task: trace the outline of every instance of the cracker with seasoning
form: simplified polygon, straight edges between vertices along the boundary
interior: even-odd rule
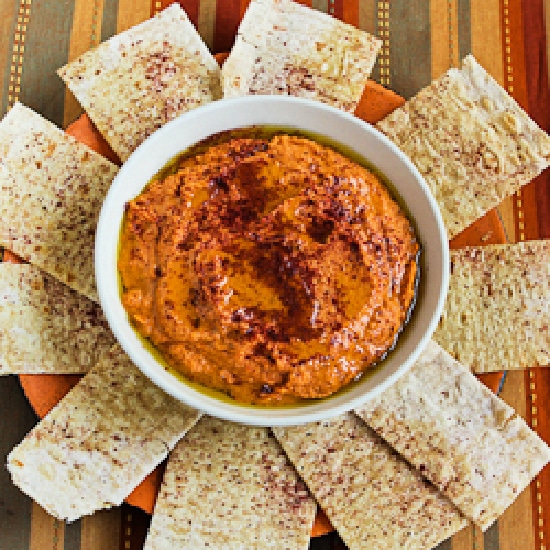
[[[440,208],[450,238],[455,236],[489,210],[495,207],[506,197],[516,192],[550,165],[550,138],[521,108],[515,100],[469,55],[463,61],[460,69],[453,68],[379,123],[378,128],[409,156],[426,180]]]
[[[8,456],[8,469],[15,485],[41,505],[48,513],[61,520],[72,521],[101,509],[119,505],[132,491],[167,455],[177,442],[198,420],[200,413],[187,407],[166,394],[146,378],[116,344],[98,363],[23,440]]]
[[[76,97],[103,136],[121,160],[125,161],[144,139],[167,122],[185,112],[221,97],[219,66],[183,10],[176,3],[156,16],[113,37],[59,69],[58,73]]]
[[[516,412],[479,381],[464,366],[457,362],[436,343],[432,341],[408,373],[380,395],[369,402],[357,412],[373,429],[424,475],[470,519],[485,531],[515,500],[550,460],[550,449]]]
[[[352,113],[360,99],[368,77],[374,65],[381,41],[365,32],[316,10],[308,8],[290,0],[252,0],[239,27],[236,42],[222,68],[223,95],[227,98],[253,94],[291,95],[319,100]]]
[[[93,300],[97,300],[94,273],[94,244],[95,230],[101,205],[109,187],[118,170],[116,166],[70,136],[24,105],[17,102],[0,123],[0,243],[26,260],[36,265],[54,277]]]
[[[32,265],[0,262],[0,374],[45,373],[65,374],[70,373],[85,373],[96,364],[100,357],[116,342],[98,305]]]
[[[174,548],[209,548],[223,550],[283,548],[290,550],[307,550],[316,510],[316,505],[279,445],[267,428],[246,426],[204,416],[171,453],[145,545],[146,550],[166,550]]]
[[[455,506],[424,479],[419,472],[400,457],[361,420],[350,412],[336,418],[300,426],[273,428],[274,433],[297,470],[343,540],[350,550],[394,550],[404,548],[408,550],[428,550],[459,531],[469,523]]]
[[[433,338],[456,359],[477,373],[528,368],[550,364],[550,300],[550,240],[536,240],[514,244],[472,247],[451,251],[452,274],[444,312]]]

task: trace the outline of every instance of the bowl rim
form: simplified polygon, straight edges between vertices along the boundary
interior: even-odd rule
[[[94,264],[99,301],[108,323],[118,343],[144,375],[168,394],[187,405],[215,417],[244,424],[259,426],[288,426],[323,420],[348,412],[359,407],[380,394],[394,383],[410,369],[433,335],[442,313],[449,285],[450,257],[447,234],[439,208],[426,182],[410,159],[392,142],[372,125],[350,114],[315,100],[285,96],[273,96],[261,95],[219,100],[189,111],[168,122],[141,143],[122,166],[113,181],[101,207],[96,232]],[[311,110],[358,126],[377,140],[397,158],[416,181],[427,201],[435,222],[441,246],[441,274],[439,294],[426,328],[414,348],[400,365],[373,388],[332,406],[319,408],[316,404],[330,402],[334,396],[320,399],[304,405],[292,406],[264,406],[229,403],[198,391],[170,373],[157,361],[144,361],[144,344],[136,345],[137,335],[128,319],[121,324],[120,306],[122,307],[118,290],[118,271],[115,266],[118,303],[113,291],[113,279],[105,265],[105,243],[112,247],[114,239],[118,245],[122,215],[113,208],[113,200],[128,174],[141,164],[141,156],[161,142],[177,127],[191,124],[208,115],[215,116],[219,111],[250,106],[274,109],[292,106]],[[253,126],[249,124],[241,125],[237,121],[227,130]],[[141,192],[151,178],[146,178],[133,197]],[[113,211],[117,216],[117,231],[113,231]],[[257,126],[271,123],[256,122]],[[169,162],[169,157],[161,166]],[[196,140],[183,149],[194,144]]]

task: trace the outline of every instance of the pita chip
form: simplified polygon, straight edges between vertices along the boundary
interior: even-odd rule
[[[209,548],[223,550],[283,548],[290,550],[305,550],[309,547],[310,535],[316,511],[316,505],[277,442],[268,429],[237,424],[204,416],[193,429],[178,444],[170,456],[145,546],[145,550],[167,550],[175,548]]]
[[[66,374],[71,373],[76,374],[88,372],[104,353],[108,352],[115,340],[98,305],[30,264],[17,264],[1,262],[0,267],[0,374],[45,373]]]
[[[462,511],[464,515],[485,530],[506,510],[539,472],[550,460],[550,449],[515,411],[480,382],[464,366],[457,362],[433,340],[409,372],[388,389],[357,412],[374,430],[412,464]]]
[[[146,378],[130,361],[117,344],[98,363],[23,440],[8,456],[8,469],[15,485],[41,505],[48,513],[61,520],[73,521],[98,510],[121,504],[123,500],[167,455],[177,442],[198,420],[200,413],[187,407],[166,394]]]
[[[378,128],[409,156],[426,180],[440,208],[450,239],[530,181],[550,165],[550,138],[485,70],[469,55],[463,61],[460,69],[453,68],[379,123]]]
[[[355,110],[374,64],[381,41],[365,32],[314,9],[308,8],[290,0],[252,0],[241,22],[235,44],[222,68],[223,95],[228,98],[252,94],[290,95],[315,99],[350,112]]]
[[[522,369],[550,364],[550,240],[541,240],[502,245],[490,245],[451,251],[451,270],[450,287],[441,321],[433,338],[456,359],[476,373],[516,369]]]
[[[178,4],[174,3],[156,16],[113,37],[59,69],[58,73],[76,97],[103,136],[121,160],[125,161],[144,139],[167,122],[187,111],[221,97],[219,66],[185,13]]]
[[[36,265],[54,277],[93,300],[97,300],[94,273],[94,239],[98,216],[104,198],[117,171],[117,167],[22,104],[16,103],[0,123],[0,243],[29,262]]]
[[[443,496],[355,415],[350,413],[318,423],[273,429],[275,435],[299,473],[345,543],[350,550],[401,550],[429,550],[467,525],[467,521],[449,500]]]

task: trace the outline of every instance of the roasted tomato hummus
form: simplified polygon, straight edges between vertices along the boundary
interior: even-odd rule
[[[288,135],[228,134],[203,145],[193,154],[182,157],[171,171],[158,176],[142,193],[128,204],[122,231],[119,261],[123,303],[137,330],[153,343],[168,364],[189,379],[224,392],[241,402],[275,404],[327,396],[337,391],[382,358],[394,344],[415,298],[418,246],[411,224],[379,178],[371,171],[330,148],[304,137]]]

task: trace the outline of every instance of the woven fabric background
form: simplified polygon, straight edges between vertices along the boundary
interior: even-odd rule
[[[357,26],[381,38],[383,44],[373,76],[378,82],[408,98],[471,52],[546,131],[550,131],[550,0],[313,0],[301,2]],[[116,33],[146,19],[170,2],[156,0],[0,0],[0,117],[18,99],[61,127],[66,127],[81,114],[78,104],[54,72],[57,68]],[[15,488],[4,467],[0,472],[0,550],[140,550],[150,518],[141,511],[127,505],[66,525],[51,518]],[[439,550],[543,550],[550,547],[550,471],[548,467],[486,534],[469,527],[441,545]],[[498,212],[509,242],[539,238],[550,238],[550,173],[548,169],[542,176],[500,206]],[[501,394],[546,440],[550,441],[550,373],[546,367],[507,373]],[[248,0],[180,0],[182,5],[213,52],[229,51],[239,22]],[[2,377],[0,381],[0,454],[3,459],[37,420],[22,392],[16,377]],[[345,548],[334,534],[312,540],[311,549],[336,549]]]

